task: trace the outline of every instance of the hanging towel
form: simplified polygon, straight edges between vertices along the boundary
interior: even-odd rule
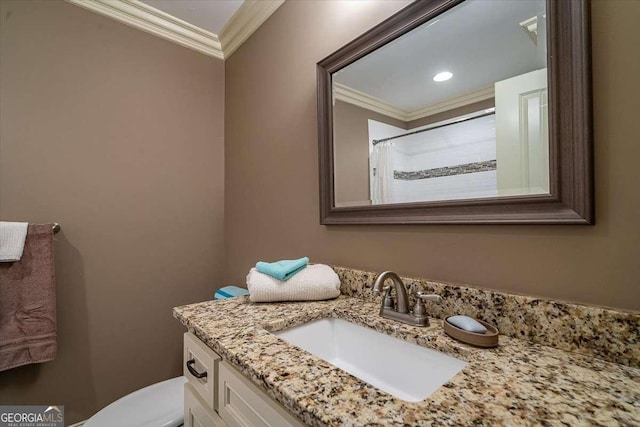
[[[0,262],[12,262],[19,261],[21,258],[23,253],[27,232],[28,222],[0,222]]]
[[[282,281],[262,273],[252,268],[247,277],[247,285],[251,302],[303,301],[324,300],[336,298],[340,295],[340,279],[331,267],[321,264],[313,264],[303,269],[288,281]]]
[[[56,303],[53,248],[53,233],[51,224],[45,225],[29,225],[23,254],[21,260],[11,263],[0,263],[0,371],[27,364],[45,362],[55,358],[57,348],[56,339]]]
[[[305,257],[295,260],[283,260],[270,263],[264,262],[258,262],[256,265],[256,270],[261,273],[265,274],[282,281],[286,281],[308,265],[309,261],[309,257]]]
[[[214,300],[217,300],[233,298],[237,296],[242,296],[250,294],[246,289],[240,288],[236,286],[226,286],[217,290],[214,296]]]

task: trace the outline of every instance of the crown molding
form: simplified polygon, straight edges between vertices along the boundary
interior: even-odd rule
[[[213,57],[224,59],[220,41],[216,35],[172,16],[137,0],[66,0],[67,2],[106,16],[125,24]]]
[[[494,85],[457,97],[423,108],[409,112],[407,116],[407,121],[411,121],[419,119],[442,112],[465,106],[471,104],[493,98],[495,97],[495,90]]]
[[[406,121],[409,113],[392,105],[381,99],[372,96],[339,83],[333,82],[334,97],[335,99],[355,105],[399,120]]]
[[[394,106],[379,98],[374,97],[344,85],[333,82],[335,99],[345,102],[397,119],[407,122],[415,120],[435,114],[495,97],[495,91],[493,86],[488,87],[442,102],[423,108],[412,111],[406,111]]]
[[[220,36],[200,28],[137,0],[66,0],[67,2],[113,19],[130,26],[207,55],[221,59],[227,58],[236,50],[283,4],[285,0],[246,0],[230,19],[221,32]]]
[[[262,0],[245,0],[240,7],[227,23],[221,31],[219,36],[221,41],[224,53],[224,57],[227,58],[233,54],[262,24],[283,4],[285,0],[272,0],[268,1]]]

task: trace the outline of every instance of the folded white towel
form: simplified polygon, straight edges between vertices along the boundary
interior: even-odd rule
[[[246,278],[250,301],[255,302],[300,301],[324,300],[336,298],[340,295],[340,279],[331,267],[321,264],[313,264],[303,269],[286,281],[282,281],[262,273],[252,268]]]
[[[28,222],[0,222],[0,262],[12,262],[19,261],[22,256],[24,248],[28,226]]]

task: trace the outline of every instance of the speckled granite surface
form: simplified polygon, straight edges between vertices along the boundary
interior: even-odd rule
[[[427,310],[430,316],[442,319],[451,315],[462,314],[483,320],[497,327],[501,334],[569,351],[576,352],[614,362],[636,367],[640,367],[640,314],[568,303],[505,293],[455,284],[451,284],[403,277],[403,281],[407,286],[411,307],[415,301],[413,296],[417,291],[439,294],[442,298],[442,304],[428,303]],[[371,301],[379,301],[379,297],[374,297],[371,289],[377,273],[339,267],[334,267],[341,280],[341,293]]]
[[[507,336],[500,336],[500,344],[496,349],[484,350],[458,343],[444,334],[439,320],[433,321],[429,328],[417,328],[378,317],[379,304],[342,295],[338,300],[322,302],[251,304],[247,297],[199,303],[175,308],[173,315],[216,352],[307,424],[313,426],[335,426],[520,425],[637,425],[640,419],[640,369],[608,362],[581,354],[567,352]],[[281,340],[269,332],[282,329],[321,317],[339,317],[411,342],[438,350],[467,361],[468,365],[450,381],[425,400],[417,403],[406,402],[380,391],[320,359]]]

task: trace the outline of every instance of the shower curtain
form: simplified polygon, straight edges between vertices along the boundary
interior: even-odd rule
[[[393,169],[393,143],[388,141],[376,144],[373,148],[372,157],[372,165],[374,172],[372,190],[372,204],[392,203],[393,183],[394,176]]]

